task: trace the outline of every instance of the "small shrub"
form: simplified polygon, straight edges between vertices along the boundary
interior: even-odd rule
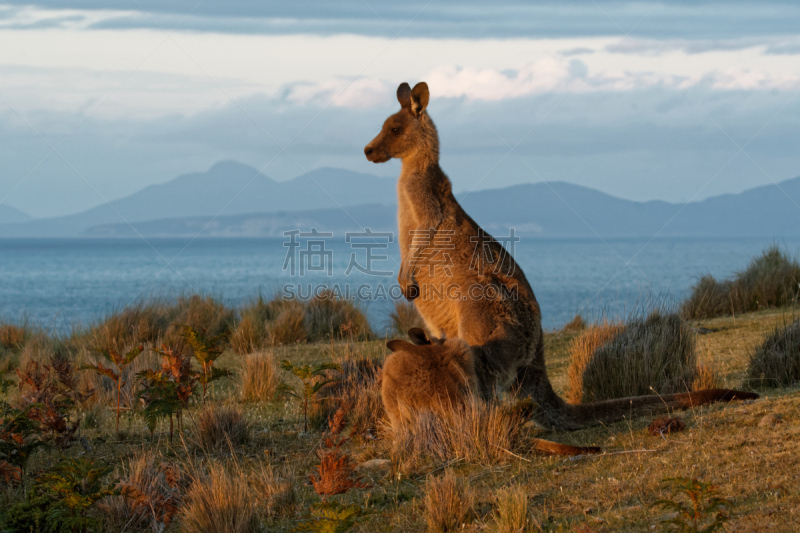
[[[501,489],[496,492],[497,506],[494,513],[494,519],[498,533],[517,533],[526,531],[528,527],[528,495],[524,488],[518,485]]]
[[[301,380],[302,386],[299,390],[289,385],[285,384],[280,387],[280,392],[286,395],[298,398],[302,403],[304,423],[304,432],[308,432],[308,423],[309,403],[315,400],[317,395],[321,389],[335,380],[327,376],[327,370],[341,370],[337,364],[329,363],[306,364],[301,366],[296,366],[287,360],[283,360],[280,364],[282,369],[291,373]]]
[[[471,513],[474,499],[473,493],[468,486],[458,480],[451,470],[447,470],[442,476],[436,477],[431,476],[426,480],[425,491],[425,503],[426,519],[429,531],[437,533],[445,533],[459,530],[466,522]]]
[[[109,316],[89,329],[83,336],[86,340],[86,344],[96,347],[101,350],[113,350],[119,352],[124,352],[126,348],[144,343],[155,344],[165,333],[169,325],[173,312],[169,307],[157,301],[151,302],[141,302],[127,307]]]
[[[666,314],[656,311],[645,319],[636,319],[629,322],[616,336],[596,350],[583,373],[582,402],[589,402],[657,393],[662,394],[691,391],[697,370],[694,335],[689,325],[676,314]]]
[[[171,524],[178,512],[183,500],[183,495],[189,482],[188,477],[177,465],[165,462],[160,454],[146,451],[136,455],[123,466],[119,486],[121,494],[117,496],[110,496],[99,503],[98,507],[106,523],[110,526],[110,530],[125,530],[126,527],[138,529],[148,528],[154,531],[162,531]]]
[[[794,385],[800,382],[800,319],[783,328],[776,328],[752,354],[747,372],[747,385],[757,388],[778,387],[786,387]]]
[[[282,384],[275,359],[271,352],[266,353],[249,353],[244,356],[242,368],[239,372],[240,392],[242,399],[248,401],[269,401],[274,399]]]
[[[276,318],[267,325],[267,331],[269,342],[273,345],[286,345],[304,342],[308,339],[305,323],[305,313],[301,305],[289,305],[280,311]]]
[[[202,386],[202,403],[205,404],[208,388],[212,383],[220,378],[230,375],[227,370],[215,367],[215,363],[217,359],[224,351],[223,343],[227,340],[228,332],[224,332],[213,337],[204,335],[192,326],[184,326],[182,329],[182,336],[191,349],[192,355],[195,360],[200,365],[200,370],[194,373],[194,380]]]
[[[163,346],[162,351],[155,350],[162,358],[160,371],[148,369],[137,374],[137,378],[142,381],[143,387],[137,396],[146,403],[142,414],[152,435],[159,420],[169,417],[170,427],[169,438],[172,443],[174,432],[173,419],[177,416],[179,428],[182,432],[182,414],[194,392],[195,380],[189,357]]]
[[[143,352],[144,348],[140,346],[129,351],[123,355],[114,349],[102,350],[98,350],[108,363],[113,364],[116,368],[107,367],[99,362],[93,365],[86,365],[80,368],[83,370],[92,370],[98,374],[108,377],[114,383],[116,390],[116,431],[119,431],[119,424],[122,396],[122,389],[125,384],[124,380],[125,378],[124,373],[126,368]]]
[[[335,338],[339,336],[362,340],[371,338],[372,334],[366,317],[363,312],[356,307],[352,301],[337,298],[333,293],[328,292],[320,295],[311,300],[306,307],[304,324],[309,340],[315,341]]]
[[[709,533],[722,529],[729,518],[728,512],[733,508],[730,500],[718,497],[715,485],[694,479],[682,478],[665,478],[665,482],[670,491],[670,497],[659,500],[654,504],[676,515],[662,523],[674,531],[690,533]]]
[[[238,406],[212,406],[208,405],[198,414],[196,424],[196,438],[200,446],[205,450],[221,451],[234,449],[245,443],[249,437],[249,426]]]
[[[390,313],[391,325],[391,332],[396,335],[404,337],[411,328],[424,328],[424,321],[420,315],[416,307],[413,303],[402,300],[397,300],[394,305],[394,311]]]
[[[587,366],[598,349],[612,339],[621,329],[620,324],[605,324],[591,327],[577,338],[573,339],[570,350],[570,365],[568,371],[568,388],[567,399],[570,403],[577,404],[581,403],[583,396],[583,375]]]
[[[309,418],[312,427],[323,427],[341,404],[351,406],[348,416],[353,428],[353,437],[359,439],[369,436],[375,436],[384,414],[379,381],[381,366],[376,359],[349,359],[345,356],[334,359],[341,369],[334,374],[330,371],[327,377],[334,380],[322,388],[317,395],[316,401],[312,403]]]
[[[194,480],[186,496],[184,505],[181,511],[181,531],[188,533],[224,532],[229,533],[256,533],[259,529],[257,514],[257,504],[245,477],[228,472],[222,465],[213,464],[209,466],[208,474]]]
[[[56,465],[37,478],[36,491],[40,490],[51,500],[45,515],[50,531],[71,531],[75,532],[94,531],[100,524],[100,520],[90,512],[97,501],[113,493],[103,480],[111,472],[112,468],[96,465],[91,459],[85,458],[63,459]]]
[[[683,306],[682,312],[685,317],[692,319],[703,319],[755,311],[765,308],[780,307],[798,302],[800,295],[800,264],[783,253],[776,244],[765,250],[761,255],[753,259],[745,270],[737,273],[730,279],[719,281],[709,275],[702,277],[692,289],[692,293]]]

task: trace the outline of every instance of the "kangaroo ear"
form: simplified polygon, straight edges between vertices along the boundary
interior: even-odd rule
[[[390,351],[394,352],[399,351],[404,349],[408,350],[409,348],[413,348],[414,345],[408,342],[403,340],[396,339],[387,342],[387,347]]]
[[[419,117],[426,108],[429,101],[429,90],[427,84],[424,82],[419,82],[411,91],[411,111],[414,116]]]
[[[397,98],[400,104],[402,109],[411,109],[411,96],[412,92],[409,83],[404,82],[397,88]]]
[[[418,327],[414,327],[409,329],[407,333],[413,344],[418,345],[428,345],[433,344],[429,338],[424,330]]]

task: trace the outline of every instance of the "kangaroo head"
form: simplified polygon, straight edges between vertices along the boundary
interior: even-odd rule
[[[429,99],[428,85],[424,82],[417,83],[412,90],[408,83],[403,82],[398,88],[397,97],[401,107],[400,111],[392,115],[384,122],[381,132],[365,147],[364,151],[368,160],[375,163],[382,163],[394,158],[404,158],[412,155],[421,149],[429,149],[426,139],[430,136],[427,130],[431,129],[433,125],[425,112]]]

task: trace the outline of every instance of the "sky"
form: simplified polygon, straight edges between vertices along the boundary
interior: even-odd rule
[[[0,202],[39,218],[75,213],[189,172],[204,171],[219,160],[238,160],[277,180],[291,179],[319,167],[330,166],[395,177],[400,164],[371,165],[363,157],[363,148],[398,105],[394,95],[398,83],[426,81],[432,91],[429,112],[440,132],[442,166],[460,192],[542,181],[567,181],[633,200],[695,201],[800,176],[800,5],[793,1],[709,2],[698,1],[620,2],[583,1],[486,3],[433,0],[398,2],[301,0],[292,2],[124,0],[63,0],[34,3],[0,2]]]

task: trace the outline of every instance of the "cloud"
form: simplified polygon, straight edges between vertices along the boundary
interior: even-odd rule
[[[584,55],[591,54],[595,53],[595,49],[583,47],[577,47],[579,48],[574,48],[566,50],[560,51],[559,54],[565,57],[568,57],[578,55]]]
[[[324,107],[330,106],[359,109],[367,108],[386,103],[392,94],[387,82],[373,78],[363,78],[352,80],[338,78],[316,83],[299,83],[291,84],[282,91],[283,99],[294,104],[306,105],[311,104]]]

